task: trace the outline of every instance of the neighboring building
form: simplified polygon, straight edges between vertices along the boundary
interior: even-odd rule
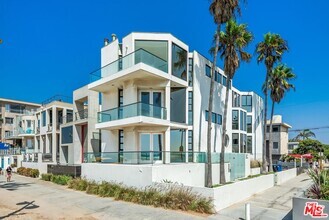
[[[61,133],[60,164],[66,164],[77,165],[82,163],[86,158],[84,160],[84,153],[87,158],[88,156],[88,152],[100,153],[100,131],[95,129],[95,125],[97,122],[97,114],[100,110],[99,99],[99,93],[94,91],[88,90],[88,86],[85,86],[78,89],[73,92],[73,116],[72,120],[66,120],[66,122],[61,125]]]
[[[17,147],[32,147],[34,143],[33,142],[33,137],[35,130],[35,126],[34,122],[35,122],[34,114],[35,110],[41,106],[40,104],[22,101],[0,98],[0,142],[7,143],[13,145]]]
[[[293,153],[293,150],[298,148],[299,146],[299,142],[297,141],[289,141],[288,144],[288,152],[289,154]]]
[[[273,163],[275,163],[279,160],[282,155],[287,154],[288,154],[288,143],[289,141],[288,136],[288,132],[289,128],[293,128],[288,124],[283,122],[282,117],[281,115],[275,115],[273,116],[272,129],[272,144],[273,142],[272,157]],[[266,145],[267,149],[267,158],[269,158],[268,150],[269,148],[269,138],[270,124],[270,120],[268,120],[267,123]]]
[[[188,46],[170,34],[150,33],[132,33],[123,38],[121,44],[115,36],[110,44],[107,41],[101,52],[101,69],[91,74],[92,82],[88,85],[89,89],[102,94],[102,111],[98,113],[98,122],[95,129],[101,129],[101,155],[94,152],[88,152],[87,162],[117,163],[128,164],[169,164],[163,169],[169,169],[174,173],[168,179],[174,181],[186,171],[190,169],[189,175],[195,175],[187,179],[200,178],[194,184],[204,183],[204,174],[196,175],[201,170],[204,172],[204,160],[207,147],[207,128],[208,102],[211,70],[211,62],[196,51],[190,52]],[[227,122],[227,132],[228,138],[226,152],[245,153],[251,157],[241,154],[243,160],[252,158],[261,160],[262,148],[262,118],[263,100],[253,92],[240,92],[230,83],[230,89]],[[227,78],[221,69],[216,68],[215,82],[214,103],[212,115],[212,142],[213,162],[218,164],[221,148],[222,116],[224,112],[224,103]],[[121,167],[122,177],[113,176],[118,166],[107,168],[101,166],[93,167],[86,163],[82,169],[86,177],[97,179],[98,172],[102,172],[102,178],[118,181],[123,180],[125,169],[134,169]],[[166,179],[166,175],[158,175],[156,170],[152,170],[153,176],[146,177],[156,181],[156,177]],[[231,173],[242,167],[234,166],[228,155],[227,163],[231,163]],[[214,183],[218,183],[219,178],[218,166],[215,170]],[[197,163],[203,161],[203,166],[190,164],[186,163]],[[231,180],[237,178],[231,175]],[[90,170],[99,170],[94,173]],[[168,166],[175,163],[174,167]],[[244,164],[241,169],[246,169]],[[178,169],[177,163],[181,164]],[[232,97],[233,90],[235,98]]]
[[[42,103],[42,107],[38,109],[36,113],[35,112],[37,123],[36,129],[35,142],[34,153],[40,153],[41,155],[39,162],[54,163],[59,162],[60,142],[60,125],[69,121],[73,121],[73,104],[72,106],[71,101],[68,97],[60,96],[55,96]]]

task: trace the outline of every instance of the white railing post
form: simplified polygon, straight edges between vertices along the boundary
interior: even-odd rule
[[[246,203],[245,206],[245,220],[250,220],[250,203]]]

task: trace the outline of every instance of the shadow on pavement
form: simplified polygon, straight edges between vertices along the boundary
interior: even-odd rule
[[[31,185],[32,184],[34,183],[26,183],[10,182],[0,182],[0,188],[6,189],[10,191],[13,191],[18,189],[22,187],[27,187]]]
[[[30,202],[25,201],[23,202],[18,203],[15,205],[24,205],[23,207],[15,211],[4,216],[0,216],[0,219],[3,219],[8,218],[15,215],[22,215],[18,212],[20,212],[25,209],[32,209],[39,208],[39,206],[34,204],[32,204],[36,201],[32,201]]]

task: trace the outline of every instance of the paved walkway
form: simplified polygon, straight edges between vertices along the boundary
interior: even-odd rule
[[[131,220],[137,220],[141,219],[146,220],[157,219],[164,220],[168,219],[191,220],[205,219],[203,217],[177,211],[168,210],[146,206],[138,205],[131,203],[116,201],[110,198],[101,198],[93,195],[89,195],[84,192],[79,192],[45,181],[14,175],[13,182],[6,183],[4,176],[0,176],[0,219],[89,219]]]
[[[183,219],[189,220],[206,219],[218,219],[223,220],[236,219],[240,220],[244,218],[244,204],[247,202],[251,204],[251,219],[290,219],[289,213],[291,209],[292,205],[291,197],[302,193],[311,183],[306,174],[303,174],[279,186],[277,186],[254,196],[244,202],[232,206],[221,211],[217,214],[212,216],[198,216],[183,212],[162,209],[138,205],[131,203],[116,201],[110,198],[102,198],[92,195],[88,195],[84,192],[77,192],[52,183],[30,178],[14,175],[14,181],[6,184],[4,176],[0,176],[0,219],[91,219],[112,219],[110,220],[123,219],[145,220],[158,219],[162,220],[169,219]]]
[[[261,193],[257,194],[245,201],[234,205],[225,209],[221,211],[217,214],[210,217],[210,219],[219,219],[224,220],[235,219],[240,220],[245,218],[245,204],[250,202],[251,210],[251,220],[277,220],[282,219],[287,220],[292,219],[291,211],[292,207],[292,197],[302,195],[307,188],[311,185],[311,181],[305,173],[304,173],[291,180],[288,181],[279,186],[276,186]]]

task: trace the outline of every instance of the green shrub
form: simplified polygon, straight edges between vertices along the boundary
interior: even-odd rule
[[[18,169],[17,167],[17,172],[19,175],[23,175],[23,173],[25,173],[26,168],[24,167],[19,167]]]
[[[68,183],[72,178],[71,176],[61,175],[52,175],[51,178],[51,182],[53,182],[60,185],[68,185]]]
[[[48,174],[41,174],[41,179],[45,181],[51,181],[51,179],[53,175],[54,174],[50,174],[46,173]]]
[[[38,169],[34,169],[22,167],[21,167],[17,169],[17,173],[20,175],[26,176],[28,177],[32,177],[34,178],[39,177],[39,171]]]
[[[29,173],[29,177],[35,178],[39,177],[39,170],[37,169],[31,169]]]
[[[13,169],[14,168],[17,167],[16,163],[14,163],[10,165]]]
[[[86,191],[87,194],[91,194],[98,195],[99,185],[93,181],[94,182],[88,182],[87,186]]]
[[[71,179],[68,183],[68,187],[75,190],[82,191],[86,191],[87,185],[88,187],[88,181],[84,179],[78,178],[74,179]]]

